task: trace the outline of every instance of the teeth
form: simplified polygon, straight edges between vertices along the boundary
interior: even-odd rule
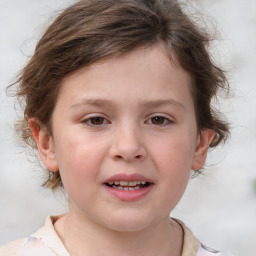
[[[122,186],[126,186],[130,183],[127,181],[120,181],[120,185]]]
[[[129,186],[136,186],[137,184],[137,182],[135,181],[129,181]]]
[[[112,186],[113,185],[119,186],[123,186],[136,187],[136,185],[144,185],[147,183],[144,181],[116,181],[112,182],[108,182],[108,184]]]
[[[108,182],[108,185],[114,188],[119,190],[132,191],[141,189],[144,187],[140,187],[146,184],[148,182],[142,181],[110,181],[112,182]]]

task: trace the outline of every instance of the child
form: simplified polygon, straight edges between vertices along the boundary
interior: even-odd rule
[[[211,99],[216,96],[218,90],[228,88],[224,71],[212,63],[207,47],[210,40],[209,35],[197,27],[183,11],[176,0],[81,0],[64,11],[47,30],[37,45],[34,55],[21,73],[17,82],[19,86],[17,95],[25,101],[24,119],[17,128],[26,143],[37,149],[49,175],[44,185],[53,189],[63,187],[69,196],[69,212],[61,216],[47,217],[44,227],[28,237],[8,244],[0,249],[0,255],[36,256],[117,255],[128,256],[133,255],[144,256],[200,256],[227,255],[203,246],[180,220],[169,218],[170,213],[179,201],[187,185],[191,170],[197,172],[203,167],[209,147],[215,147],[226,139],[228,132],[228,125],[218,117],[211,107]]]

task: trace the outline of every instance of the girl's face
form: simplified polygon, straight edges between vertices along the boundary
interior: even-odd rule
[[[70,214],[113,230],[126,231],[138,231],[155,224],[167,221],[170,213],[180,199],[186,187],[191,169],[200,169],[204,163],[208,146],[213,135],[211,131],[205,130],[198,135],[191,89],[192,82],[190,76],[183,70],[172,66],[164,49],[159,46],[146,49],[142,48],[133,51],[119,58],[91,65],[78,71],[64,80],[61,87],[53,114],[52,123],[53,135],[49,137],[41,130],[39,135],[38,144],[42,160],[48,168],[54,170],[59,169],[65,189],[70,197]]]

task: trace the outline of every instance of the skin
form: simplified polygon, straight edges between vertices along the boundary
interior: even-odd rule
[[[183,234],[180,226],[174,221],[169,219],[169,215],[182,196],[187,185],[191,169],[198,170],[204,165],[209,145],[214,135],[213,130],[204,130],[199,133],[197,129],[194,107],[191,91],[192,81],[190,75],[180,68],[172,66],[163,46],[159,45],[149,48],[140,48],[115,59],[94,64],[78,71],[63,80],[52,117],[52,136],[34,119],[30,119],[30,126],[36,140],[41,158],[46,167],[53,171],[59,170],[69,198],[70,211],[55,223],[56,230],[71,255],[148,255],[179,256],[182,252]],[[151,190],[140,199],[127,202],[113,196],[102,183],[111,176],[120,173],[142,175],[153,183]]]

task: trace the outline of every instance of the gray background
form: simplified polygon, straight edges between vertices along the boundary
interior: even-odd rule
[[[183,220],[203,243],[219,249],[230,250],[238,256],[250,256],[255,254],[256,248],[256,116],[256,25],[256,0],[202,0],[197,2],[200,9],[214,18],[222,37],[215,46],[214,55],[230,72],[233,97],[229,100],[220,101],[220,108],[226,115],[232,126],[232,136],[226,145],[210,153],[207,162],[205,174],[190,181],[189,186],[181,202],[171,215]],[[40,170],[27,158],[18,142],[13,128],[13,124],[19,113],[19,109],[14,110],[14,99],[5,97],[5,89],[33,52],[36,42],[51,19],[56,16],[58,10],[75,1],[73,0],[0,0],[0,121],[0,241],[0,245],[12,240],[28,235],[43,224],[46,215],[62,213],[66,210],[66,200],[62,193],[54,193],[40,187],[42,175]]]

